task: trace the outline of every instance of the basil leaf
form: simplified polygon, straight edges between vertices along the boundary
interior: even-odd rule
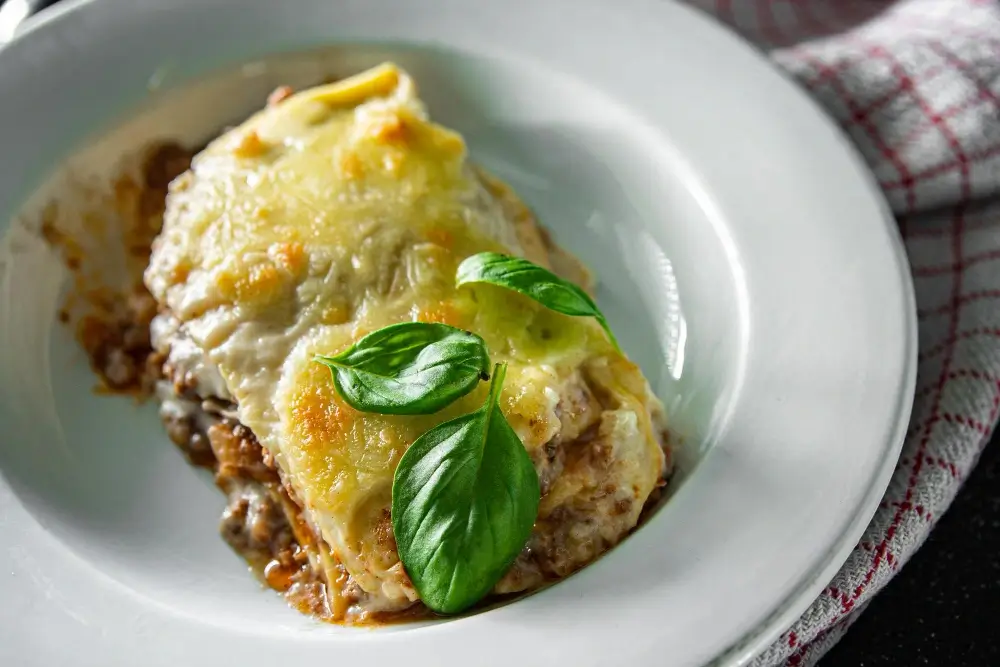
[[[420,597],[430,609],[449,615],[467,609],[490,591],[520,553],[532,531],[540,499],[539,479],[525,448],[497,405],[507,365],[496,365],[488,399],[480,409],[437,426],[420,436],[402,457],[394,475],[391,517],[399,556]]]
[[[578,286],[527,260],[491,252],[483,252],[466,258],[459,266],[457,272],[457,286],[473,283],[488,283],[509,289],[528,296],[549,309],[566,315],[594,317],[604,329],[616,350],[620,351],[619,345],[604,316],[589,295]]]
[[[427,414],[434,413],[474,389],[479,381],[489,379],[489,358],[485,342],[479,336],[444,324],[420,322],[405,322],[380,329],[365,336],[354,345],[336,356],[316,356],[314,360],[330,367],[337,390],[347,403],[360,411],[400,415]]]

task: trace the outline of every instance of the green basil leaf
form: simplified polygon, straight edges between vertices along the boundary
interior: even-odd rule
[[[472,283],[487,283],[507,288],[530,297],[547,308],[566,315],[594,317],[604,329],[615,348],[620,351],[619,345],[604,316],[589,295],[578,286],[527,260],[491,252],[483,252],[466,258],[459,266],[457,272],[457,286]]]
[[[437,426],[420,436],[402,456],[394,476],[391,517],[399,556],[422,601],[433,610],[445,614],[457,613],[474,604],[492,589],[520,553],[532,531],[540,499],[539,479],[525,448],[497,405],[507,366],[498,364],[495,368],[488,399],[480,409]]]
[[[481,379],[489,379],[489,357],[485,342],[477,335],[444,324],[420,322],[405,322],[380,329],[365,336],[350,348],[335,356],[316,356],[314,360],[330,367],[337,390],[347,403],[360,411],[399,415],[432,414],[473,390]]]

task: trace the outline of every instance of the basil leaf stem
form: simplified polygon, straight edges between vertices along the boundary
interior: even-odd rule
[[[458,286],[474,283],[488,283],[515,291],[531,298],[549,309],[571,316],[587,316],[595,318],[605,331],[616,350],[621,351],[618,343],[606,319],[590,296],[578,286],[527,260],[491,252],[482,252],[467,258],[458,266],[456,282]]]
[[[477,411],[440,424],[418,437],[402,457],[394,475],[391,516],[398,552],[404,567],[425,605],[442,614],[460,613],[488,594],[521,552],[532,531],[540,499],[539,479],[525,448],[499,408],[498,401],[507,366],[499,364],[495,367],[488,399]]]
[[[406,322],[382,328],[365,336],[348,349],[335,356],[315,356],[314,360],[330,367],[337,390],[347,403],[360,411],[399,415],[432,414],[473,390],[481,379],[489,379],[489,357],[485,342],[477,335],[444,324],[420,322]]]

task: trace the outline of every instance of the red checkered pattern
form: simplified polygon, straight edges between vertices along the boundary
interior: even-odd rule
[[[1000,400],[1000,5],[990,0],[691,0],[762,47],[827,109],[859,147],[897,215],[910,260],[917,295],[920,344],[918,385],[912,419],[898,466],[877,513],[843,568],[800,620],[756,660],[755,665],[812,665],[842,636],[872,598],[921,545],[974,466],[998,419]]]

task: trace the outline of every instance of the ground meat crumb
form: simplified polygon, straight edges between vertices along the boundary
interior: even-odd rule
[[[268,562],[283,550],[292,547],[294,540],[288,527],[284,511],[263,486],[252,482],[233,484],[230,490],[230,502],[223,514],[220,531],[226,540],[234,549],[246,555],[252,555],[254,560],[260,563]]]
[[[77,325],[78,338],[87,353],[93,368],[103,382],[104,388],[117,392],[147,395],[152,388],[156,376],[150,375],[147,360],[152,353],[149,330],[149,324],[155,312],[155,303],[148,293],[133,294],[116,313],[106,317],[84,316]]]
[[[143,170],[143,178],[145,185],[148,189],[153,190],[155,195],[161,195],[165,197],[166,191],[171,181],[189,168],[191,163],[193,152],[173,142],[166,142],[153,147],[147,154]]]
[[[238,422],[228,419],[208,427],[208,438],[218,464],[216,476],[221,486],[225,486],[227,478],[247,478],[262,482],[278,484],[279,480],[273,469],[264,464],[261,447],[251,430]]]

